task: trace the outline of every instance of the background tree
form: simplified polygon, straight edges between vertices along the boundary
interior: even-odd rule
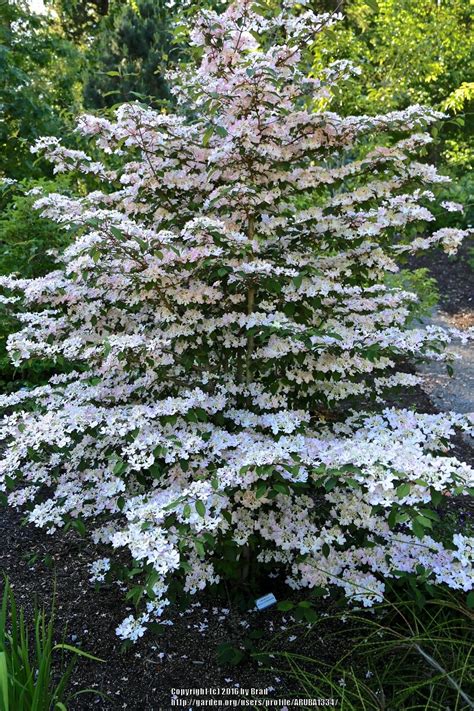
[[[165,78],[166,69],[174,67],[190,53],[185,20],[195,12],[195,2],[185,2],[176,4],[163,0],[136,0],[132,2],[110,2],[108,16],[98,23],[87,53],[89,68],[84,90],[85,102],[88,107],[105,108],[121,102],[139,98],[152,104],[171,99],[170,89]],[[223,3],[211,0],[206,3],[200,3],[201,7],[208,5],[216,8]]]
[[[354,0],[335,4],[325,0],[315,0],[314,5],[319,8],[337,8],[344,13],[344,20],[322,37],[314,46],[314,69],[316,73],[329,60],[350,59],[363,70],[361,74],[353,77],[335,98],[334,106],[343,114],[357,112],[373,114],[388,110],[401,109],[415,103],[436,107],[451,115],[452,119],[444,123],[441,130],[430,150],[431,157],[442,163],[455,180],[446,190],[446,197],[466,203],[464,220],[458,216],[457,223],[472,224],[474,217],[473,201],[474,187],[473,171],[474,161],[474,38],[473,28],[474,4],[460,0]]]
[[[66,36],[76,43],[83,43],[95,35],[100,20],[108,14],[110,7],[110,0],[50,0],[46,0],[47,4],[52,7],[57,15],[59,22]]]
[[[353,78],[335,102],[341,112],[359,112],[372,114],[385,110],[399,109],[417,103],[441,108],[452,93],[465,82],[472,80],[474,68],[473,57],[472,21],[474,12],[473,4],[459,0],[352,0],[343,5],[344,20],[317,42],[315,49],[315,68],[322,67],[329,59],[350,59],[363,70],[359,76]]]
[[[69,115],[78,111],[81,105],[81,87],[80,78],[81,62],[80,55],[76,48],[62,36],[52,19],[47,17],[33,14],[23,0],[15,0],[7,3],[0,3],[0,106],[2,114],[0,125],[0,174],[16,179],[42,175],[46,169],[45,164],[37,165],[30,151],[31,146],[37,137],[44,134],[63,135],[70,130]]]
[[[35,277],[43,275],[55,267],[57,253],[63,250],[70,240],[66,230],[60,230],[55,222],[43,219],[33,207],[40,190],[53,191],[59,189],[68,190],[67,180],[26,179],[22,181],[8,181],[0,182],[0,203],[4,206],[0,213],[0,274],[4,275],[13,272],[26,277]],[[14,367],[6,350],[6,342],[9,335],[18,329],[20,325],[14,305],[0,303],[0,390],[10,390],[17,387],[19,383],[30,384],[41,382],[58,367],[47,363],[25,368]]]
[[[55,135],[68,135],[72,130],[71,115],[79,111],[82,105],[82,91],[81,74],[83,63],[79,49],[66,39],[53,17],[33,14],[28,3],[20,0],[0,4],[0,108],[2,115],[0,123],[0,275],[14,271],[22,275],[38,276],[47,272],[55,264],[49,250],[63,248],[68,241],[66,232],[58,230],[54,223],[40,220],[32,207],[36,197],[27,193],[40,184],[49,191],[55,188],[50,165],[31,153],[31,147],[38,137],[46,132]],[[0,386],[2,390],[14,387],[20,382],[36,382],[51,372],[49,366],[14,368],[5,350],[5,343],[9,334],[19,327],[14,308],[0,304]]]
[[[101,108],[113,105],[122,101],[132,100],[138,97],[153,102],[160,99],[170,99],[170,94],[164,76],[166,65],[177,61],[178,49],[173,45],[172,16],[166,0],[138,0],[132,4],[127,3],[115,4],[108,16],[101,21],[90,47],[88,57],[92,69],[88,74],[84,92],[86,105]]]

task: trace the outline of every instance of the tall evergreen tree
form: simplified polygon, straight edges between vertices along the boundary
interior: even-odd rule
[[[153,103],[157,99],[169,99],[170,95],[163,73],[163,67],[177,51],[172,44],[171,15],[165,0],[139,0],[135,3],[116,5],[102,22],[91,48],[92,67],[85,88],[85,101],[88,106],[100,108],[111,106],[121,101],[125,101],[141,97]]]
[[[110,9],[110,4],[109,0],[50,0],[61,25],[62,29],[67,37],[77,43],[82,43],[90,37],[94,36],[101,19],[107,15]]]

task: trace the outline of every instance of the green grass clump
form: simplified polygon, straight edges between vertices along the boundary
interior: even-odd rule
[[[426,600],[421,608],[413,598],[395,597],[395,601],[384,603],[372,615],[366,611],[340,612],[323,617],[310,628],[300,640],[300,648],[311,649],[311,636],[315,634],[323,641],[329,659],[288,652],[274,652],[270,645],[264,657],[271,651],[273,657],[272,672],[283,673],[297,698],[334,698],[340,711],[466,711],[474,708],[473,622],[474,612],[459,594],[441,593],[437,594]],[[335,661],[331,650],[340,650]]]
[[[67,711],[69,701],[79,694],[88,693],[100,693],[94,690],[86,689],[68,696],[68,687],[76,659],[80,656],[95,661],[103,661],[80,649],[65,643],[54,643],[54,607],[48,620],[44,610],[35,609],[33,623],[33,632],[31,641],[23,609],[17,609],[13,592],[6,578],[0,613],[0,711]],[[72,658],[66,661],[67,655]]]

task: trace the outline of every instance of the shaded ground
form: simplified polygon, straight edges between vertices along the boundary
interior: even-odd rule
[[[474,237],[465,239],[457,255],[448,257],[440,250],[424,254],[412,260],[410,266],[419,268],[426,267],[437,282],[440,293],[439,306],[440,311],[449,315],[458,328],[474,325],[474,269],[469,263],[469,253],[474,247]]]
[[[467,240],[457,255],[449,258],[440,252],[418,258],[413,266],[427,267],[437,282],[440,294],[440,299],[438,307],[429,321],[435,325],[462,330],[474,328],[474,271],[469,262],[469,252],[474,246],[474,239]],[[441,411],[452,410],[463,413],[474,412],[474,350],[472,341],[465,346],[458,342],[449,347],[454,352],[457,359],[453,364],[454,372],[450,377],[444,364],[434,362],[422,365],[418,369],[423,377],[423,387],[436,407]]]
[[[71,703],[69,709],[131,709],[135,711],[153,711],[170,708],[172,689],[197,687],[243,689],[257,688],[267,690],[269,698],[286,695],[291,691],[277,672],[264,672],[265,663],[249,660],[237,666],[219,665],[217,658],[219,644],[231,642],[234,648],[245,654],[245,647],[257,644],[260,651],[271,641],[269,651],[306,652],[329,663],[342,653],[339,645],[335,647],[331,629],[331,646],[326,645],[320,624],[317,633],[302,641],[308,631],[306,625],[296,624],[291,615],[272,608],[264,612],[242,611],[223,598],[219,599],[208,595],[195,596],[184,610],[174,609],[170,616],[174,624],[166,627],[155,637],[149,635],[123,653],[114,629],[133,608],[125,608],[123,593],[116,587],[102,587],[97,591],[90,585],[88,565],[97,557],[97,547],[87,544],[75,533],[69,532],[64,536],[48,536],[43,530],[21,525],[21,516],[11,510],[2,510],[0,514],[2,529],[2,545],[0,553],[0,568],[8,572],[17,601],[31,616],[35,597],[42,604],[49,605],[56,587],[56,627],[59,641],[63,629],[67,626],[66,641],[106,660],[104,664],[80,660],[73,675],[73,690],[89,687],[99,689],[111,697],[110,701],[89,695],[80,697]],[[281,589],[275,581],[269,581],[262,594],[273,590],[278,599],[285,599],[290,591]],[[327,607],[327,603],[319,603],[321,613]],[[306,590],[303,599],[310,594]]]
[[[49,537],[42,531],[30,527],[20,528],[20,517],[12,511],[2,512],[3,544],[0,566],[8,571],[16,594],[17,602],[31,609],[32,596],[36,595],[40,601],[50,600],[56,583],[58,631],[67,623],[68,631],[66,640],[105,659],[105,664],[80,663],[74,678],[78,688],[89,686],[101,689],[113,698],[113,703],[109,704],[89,697],[73,704],[73,708],[103,707],[108,708],[151,709],[170,704],[169,688],[182,685],[226,684],[210,655],[213,637],[215,643],[225,640],[228,634],[227,625],[217,625],[217,632],[213,629],[205,646],[193,626],[205,620],[205,613],[178,618],[175,625],[156,643],[147,639],[145,644],[139,643],[125,654],[120,654],[120,644],[114,633],[116,626],[132,609],[123,608],[123,597],[117,588],[102,588],[96,591],[90,586],[88,566],[97,555],[72,532],[63,538]]]
[[[49,604],[55,584],[58,640],[62,630],[67,623],[67,641],[103,658],[104,664],[80,662],[74,675],[74,688],[95,687],[111,696],[111,702],[84,695],[70,705],[72,711],[87,709],[130,709],[134,711],[154,711],[171,708],[171,689],[178,687],[224,687],[228,689],[249,688],[267,689],[270,698],[285,695],[289,691],[285,679],[276,672],[265,672],[262,666],[250,659],[237,667],[219,665],[217,659],[218,646],[229,641],[239,651],[255,643],[261,648],[270,641],[270,650],[300,652],[330,663],[342,650],[334,646],[334,636],[319,623],[310,637],[305,637],[306,629],[295,625],[290,615],[271,609],[263,613],[238,611],[226,600],[203,596],[194,599],[186,609],[173,611],[173,625],[164,627],[159,637],[141,639],[132,649],[122,653],[114,629],[131,610],[124,608],[123,595],[117,587],[104,587],[97,591],[90,586],[88,564],[97,557],[97,550],[71,531],[64,537],[51,537],[39,529],[21,526],[21,516],[13,511],[1,509],[2,544],[0,551],[0,569],[8,572],[18,601],[30,614],[35,596],[41,604]],[[471,286],[473,272],[466,262],[464,250],[460,257],[448,262],[443,255],[433,257],[431,261],[417,260],[416,266],[427,266],[438,281],[442,297],[438,318],[462,328],[473,323],[474,297]],[[470,351],[464,362],[460,376],[451,382],[433,369],[425,372],[425,392],[418,390],[405,401],[398,401],[401,406],[414,405],[423,412],[453,407],[452,386],[460,410],[472,402],[473,357]],[[455,440],[455,454],[465,461],[472,459],[472,451],[461,438]],[[273,580],[262,586],[261,595],[272,591],[282,600],[288,595]],[[339,634],[340,645],[346,645],[350,635],[345,636]],[[455,500],[450,500],[448,507],[459,512]]]
[[[436,407],[443,412],[452,410],[461,413],[467,413],[474,412],[474,351],[472,342],[465,345],[457,343],[450,345],[449,350],[455,354],[457,359],[453,364],[453,374],[449,374],[445,364],[434,362],[420,365],[417,369],[423,377],[423,387]],[[464,326],[457,326],[459,319],[453,318],[450,314],[437,311],[433,315],[429,322],[435,325],[447,328],[457,327],[464,331]],[[466,323],[466,317],[462,323]]]

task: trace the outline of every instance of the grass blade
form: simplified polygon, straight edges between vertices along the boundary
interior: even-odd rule
[[[1,711],[9,711],[9,680],[7,662],[6,654],[3,650],[0,653],[0,691]]]

